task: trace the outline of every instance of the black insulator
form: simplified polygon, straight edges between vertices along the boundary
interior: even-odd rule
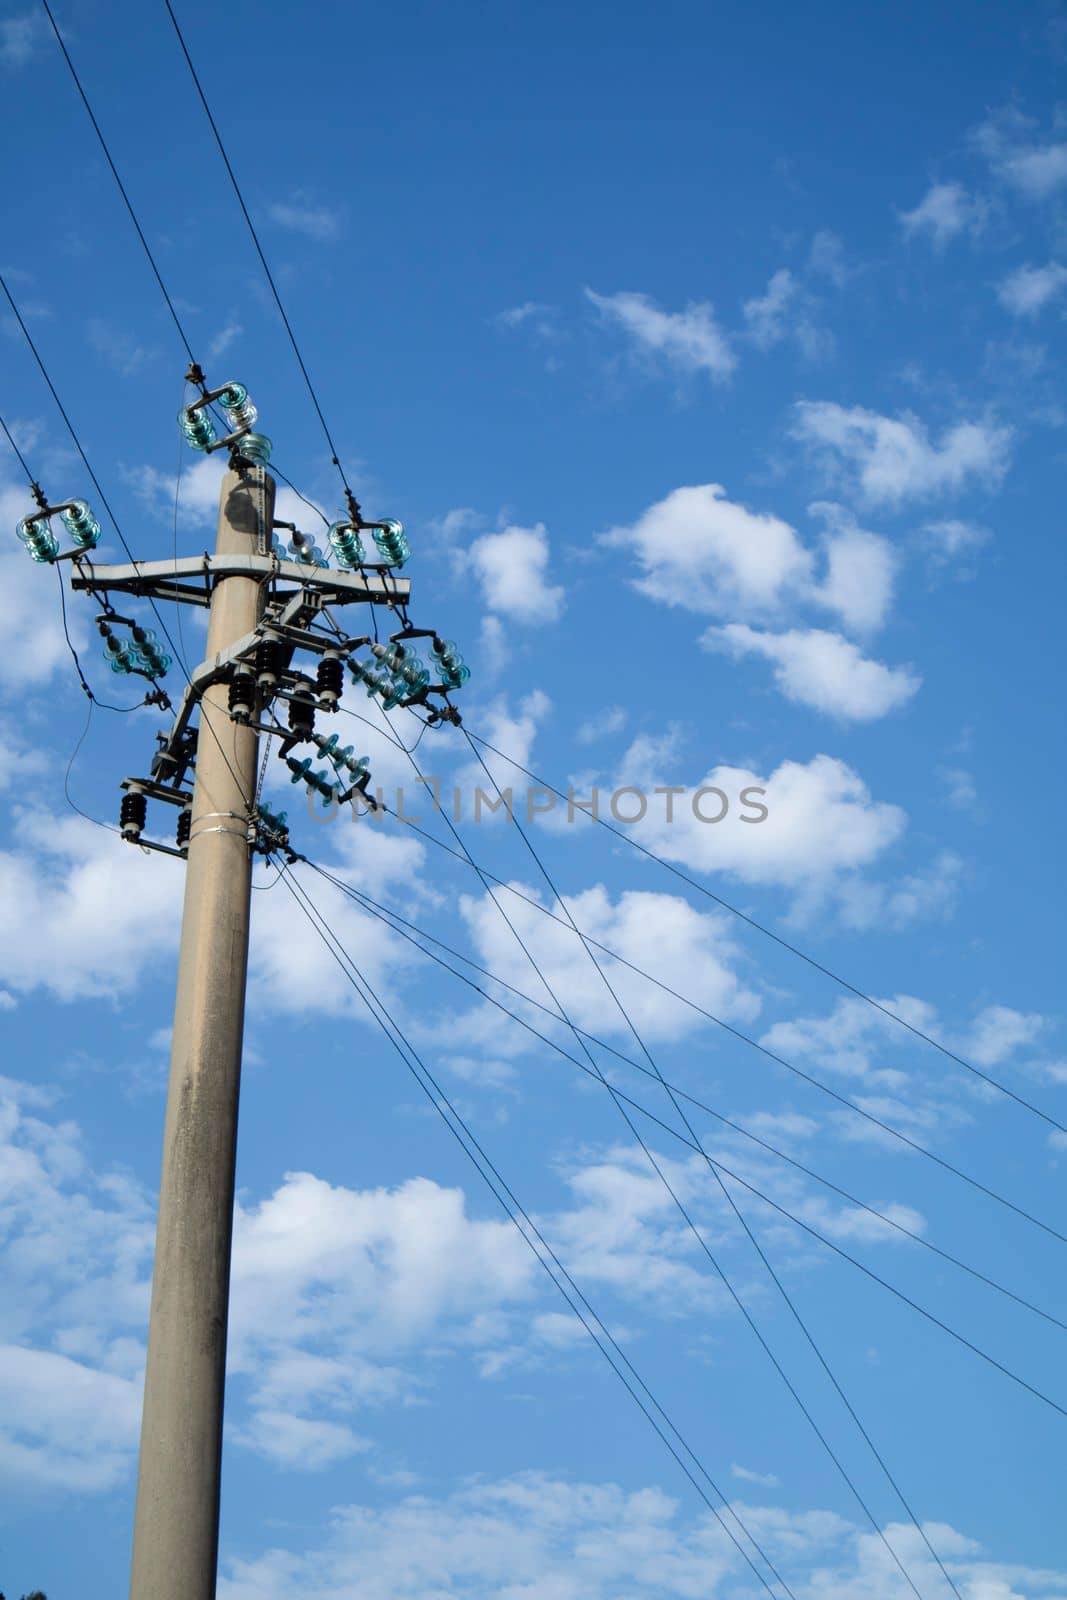
[[[313,731],[315,722],[315,709],[314,688],[309,679],[300,678],[295,685],[289,702],[288,719],[290,730],[306,738]]]
[[[335,656],[324,656],[318,663],[316,685],[321,702],[331,707],[335,706],[340,699],[343,683],[343,670],[341,660]]]
[[[257,646],[255,656],[255,672],[260,684],[276,682],[283,666],[282,648],[278,640],[271,639],[262,639]]]
[[[144,795],[138,791],[127,791],[123,796],[120,808],[120,829],[124,838],[131,839],[138,839],[147,820],[147,803]]]
[[[178,848],[184,850],[189,844],[191,829],[191,806],[184,806],[179,814],[176,830],[176,843]]]
[[[236,671],[229,685],[229,708],[231,715],[240,720],[247,721],[251,716],[255,706],[256,688],[256,679],[253,673],[245,669]]]

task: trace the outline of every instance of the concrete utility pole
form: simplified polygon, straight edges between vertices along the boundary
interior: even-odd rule
[[[207,687],[202,696],[163,1151],[132,1558],[130,1600],[213,1600],[216,1590],[225,1366],[239,1092],[253,860],[247,832],[255,798],[258,734],[229,715],[227,683]],[[216,555],[262,556],[270,551],[275,485],[263,467],[226,472],[221,492]],[[259,576],[220,576],[211,597],[207,662],[255,629],[263,611],[265,587]]]

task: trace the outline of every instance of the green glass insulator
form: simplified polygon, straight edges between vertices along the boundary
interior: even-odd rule
[[[252,464],[265,467],[269,463],[272,446],[271,439],[259,433],[249,432],[242,437],[237,446],[241,457]]]
[[[75,544],[80,549],[92,549],[98,544],[101,534],[100,525],[86,502],[78,500],[61,513],[61,519]]]
[[[177,416],[182,434],[193,448],[206,453],[216,441],[217,437],[213,421],[206,408],[183,408]]]
[[[26,547],[33,560],[40,563],[50,563],[54,561],[59,549],[58,540],[51,530],[48,520],[44,518],[33,520],[24,517],[16,524],[16,535]]]

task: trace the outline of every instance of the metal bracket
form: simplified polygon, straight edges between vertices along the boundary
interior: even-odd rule
[[[375,566],[356,571],[310,568],[307,564],[264,555],[206,554],[198,557],[158,560],[119,565],[99,565],[83,556],[72,558],[71,585],[76,590],[110,590],[209,607],[215,582],[228,577],[241,576],[275,584],[275,598],[288,601],[302,595],[301,604],[314,612],[326,604],[367,603],[393,607],[406,605],[410,598],[410,580],[395,577],[387,566]]]

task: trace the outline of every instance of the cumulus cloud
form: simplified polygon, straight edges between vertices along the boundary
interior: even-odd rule
[[[827,527],[821,542],[822,570],[816,554],[791,524],[771,513],[757,511],[728,499],[721,484],[706,484],[677,489],[642,513],[633,524],[614,528],[599,537],[604,546],[632,550],[642,571],[634,587],[651,598],[700,613],[761,621],[802,603],[835,612],[846,625],[864,631],[881,623],[891,600],[896,558],[886,540],[858,526],[841,508],[821,501],[810,509]]]
[[[922,680],[910,668],[890,668],[868,657],[841,634],[812,629],[773,633],[761,632],[741,623],[708,629],[701,640],[706,648],[724,651],[736,659],[755,654],[775,663],[775,682],[787,699],[848,721],[873,721],[906,703],[917,691]]]
[[[697,1014],[622,963],[628,962],[682,992],[701,995],[707,1007],[735,1021],[753,1018],[760,1002],[734,970],[739,955],[725,920],[718,913],[698,912],[679,896],[632,890],[614,899],[602,885],[565,896],[572,917],[588,938],[604,946],[623,961],[596,950],[596,959],[640,1032],[650,1040],[678,1040],[702,1025]],[[598,972],[573,931],[536,908],[541,905],[563,917],[559,907],[528,885],[514,884],[526,900],[503,894],[502,904],[527,950],[532,954],[558,999],[578,1025],[601,1036],[626,1037],[627,1025]],[[507,929],[491,897],[463,896],[459,906],[482,962],[498,976],[543,1003],[550,1003],[546,994],[531,985],[529,958]],[[513,1047],[526,1048],[528,1036],[517,1034]],[[470,1023],[462,1020],[455,1026],[462,1032]]]
[[[448,1594],[458,1600],[518,1600],[519,1595],[558,1600],[659,1600],[666,1594],[722,1600],[752,1586],[751,1573],[711,1512],[683,1513],[677,1501],[658,1487],[628,1488],[527,1471],[507,1478],[469,1483],[438,1496],[411,1495],[385,1505],[347,1505],[336,1510],[319,1544],[304,1550],[275,1549],[229,1560],[220,1579],[219,1600],[330,1600],[341,1593],[352,1600],[434,1600],[441,1595],[441,1573],[448,1574]],[[782,1572],[799,1600],[863,1595],[864,1600],[896,1600],[902,1583],[880,1540],[830,1511],[781,1509],[737,1502],[736,1509]],[[1067,1580],[1062,1573],[992,1562],[977,1543],[946,1524],[928,1524],[927,1531],[961,1591],[979,1600],[1021,1600],[1021,1596],[1059,1593]],[[912,1526],[889,1523],[883,1531],[924,1594],[944,1581]],[[744,1481],[764,1481],[743,1468],[735,1470]]]
[[[961,184],[954,182],[934,183],[919,203],[911,211],[898,214],[906,237],[925,235],[938,250],[965,231],[975,235],[984,225],[987,209],[979,199],[970,195]]]
[[[467,559],[481,585],[486,605],[494,612],[522,624],[542,624],[556,620],[563,610],[564,588],[548,583],[550,552],[547,534],[543,523],[531,527],[510,526],[498,533],[485,535],[473,541],[467,552]]]
[[[616,527],[600,537],[605,546],[632,549],[643,571],[635,587],[652,598],[700,612],[715,613],[740,607],[747,613],[771,611],[811,580],[813,557],[788,523],[770,513],[760,513],[727,499],[722,485],[708,484],[676,489],[646,510],[632,525]]]
[[[1067,267],[1057,262],[1050,262],[1040,267],[1022,265],[1007,276],[998,286],[997,293],[1001,304],[1015,317],[1034,317],[1067,289]]]
[[[959,492],[975,483],[991,489],[998,486],[1009,467],[1012,429],[989,422],[962,421],[946,429],[938,442],[933,441],[921,419],[908,412],[893,419],[859,406],[848,408],[835,403],[801,401],[795,407],[794,437],[811,448],[833,476],[852,481],[868,502],[893,507],[906,501]]]
[[[658,358],[670,369],[683,374],[706,373],[715,381],[728,380],[736,365],[736,359],[726,335],[719,326],[709,302],[691,303],[681,312],[663,311],[647,294],[620,292],[605,296],[586,288],[586,297],[597,309],[603,320],[621,329],[630,340],[633,348],[644,356]]]
[[[703,823],[694,816],[692,806],[679,804],[672,825],[655,809],[631,830],[644,844],[694,872],[728,874],[748,883],[778,886],[807,894],[827,891],[846,877],[871,867],[903,834],[908,818],[899,806],[874,800],[862,779],[845,761],[821,754],[806,763],[787,760],[767,774],[721,763],[687,786],[689,790],[718,788],[735,802],[720,824]],[[619,767],[626,783],[642,783],[649,789],[668,780],[663,750],[652,742],[637,740]],[[761,789],[760,802],[769,812],[765,821],[747,825],[740,820],[735,797],[748,788]],[[703,807],[711,815],[712,799]]]

